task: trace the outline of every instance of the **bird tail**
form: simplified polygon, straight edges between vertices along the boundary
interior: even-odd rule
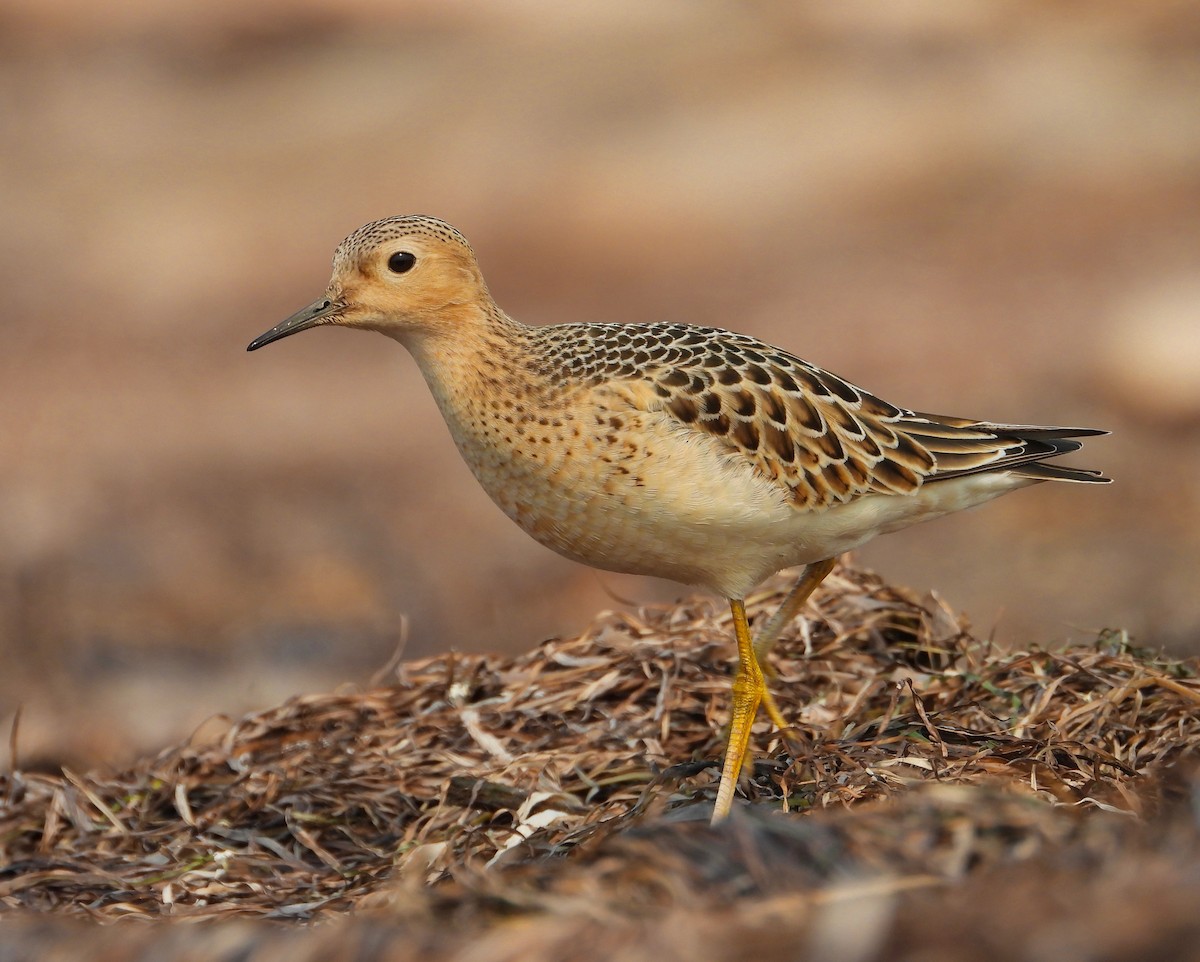
[[[1112,480],[1098,470],[1069,467],[1045,462],[1050,459],[1079,450],[1084,445],[1077,439],[1107,435],[1108,431],[1098,429],[1056,426],[1008,424],[939,415],[915,414],[917,418],[948,427],[989,434],[999,441],[1009,442],[1009,454],[1002,459],[969,465],[961,470],[951,470],[934,478],[959,476],[963,474],[1007,470],[1018,476],[1036,480],[1054,480],[1081,483],[1108,483]]]
[[[1111,432],[1098,429],[1049,426],[1014,425],[985,422],[974,426],[1003,435],[1016,437],[1031,442],[1040,442],[1044,451],[1038,451],[1037,460],[1028,461],[1012,469],[1014,474],[1031,479],[1064,481],[1078,483],[1111,483],[1111,479],[1098,470],[1078,468],[1048,463],[1044,459],[1049,459],[1081,449],[1084,443],[1075,438],[1104,436]]]

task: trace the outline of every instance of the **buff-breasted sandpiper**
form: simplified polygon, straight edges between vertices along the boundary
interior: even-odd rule
[[[496,504],[531,536],[562,555],[599,568],[677,580],[722,594],[732,607],[738,655],[728,741],[713,816],[714,823],[728,815],[760,703],[776,727],[788,727],[765,684],[760,662],[840,554],[883,534],[960,510],[1039,481],[1105,482],[1101,473],[1044,462],[1081,446],[1075,438],[1106,433],[1088,429],[1003,424],[918,413],[893,405],[800,358],[742,333],[675,323],[524,326],[494,304],[469,243],[456,228],[428,216],[398,216],[375,221],[351,233],[335,251],[332,279],[322,297],[251,342],[249,351],[311,327],[334,325],[378,331],[404,344],[419,365],[465,461]],[[742,601],[753,587],[778,570],[806,565],[786,601],[753,641]]]

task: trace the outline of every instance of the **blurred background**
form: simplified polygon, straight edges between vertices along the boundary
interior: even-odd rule
[[[405,211],[441,215],[468,234],[499,303],[524,322],[676,320],[729,327],[771,340],[907,407],[1000,420],[1109,427],[1074,463],[1106,469],[1119,482],[1104,489],[1049,485],[874,543],[859,558],[895,582],[940,593],[984,634],[1008,643],[1062,644],[1109,625],[1182,653],[1200,647],[1200,6],[1166,0],[902,0],[824,3],[303,0],[299,2],[0,0],[0,100],[5,136],[0,195],[7,225],[0,238],[0,733],[21,704],[21,764],[113,765],[185,735],[208,716],[270,705],[295,692],[365,682],[394,652],[407,618],[406,657],[445,649],[518,651],[584,626],[599,608],[679,597],[686,588],[577,567],[528,540],[493,507],[461,463],[411,358],[384,337],[325,329],[246,355],[247,341],[323,292],[337,241],[364,221]]]

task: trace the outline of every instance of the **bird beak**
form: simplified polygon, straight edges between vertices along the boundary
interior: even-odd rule
[[[343,308],[341,304],[336,303],[327,297],[323,297],[293,314],[277,325],[253,340],[247,347],[247,351],[254,351],[272,342],[304,330],[331,322],[331,318]]]

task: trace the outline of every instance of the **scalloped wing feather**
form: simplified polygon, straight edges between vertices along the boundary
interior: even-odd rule
[[[679,358],[671,365],[640,364],[634,379],[644,378],[654,389],[648,408],[662,408],[681,424],[712,436],[749,461],[760,474],[787,488],[790,500],[799,508],[811,509],[848,502],[867,494],[909,495],[925,483],[980,472],[1014,468],[1074,449],[1079,443],[1056,439],[1092,432],[1065,428],[1007,425],[921,414],[897,407],[812,364],[744,335],[702,330],[705,351]]]
[[[663,322],[643,325],[587,325],[587,338],[579,338],[578,325],[538,329],[552,356],[576,378],[595,383],[624,383],[628,401],[639,409],[664,411],[682,426],[719,440],[733,453],[749,461],[760,474],[787,489],[788,498],[800,509],[817,509],[872,494],[905,495],[917,491],[923,484],[980,472],[1025,468],[1028,478],[1106,481],[1099,473],[1033,464],[1080,446],[1068,438],[1107,433],[1089,429],[998,424],[948,416],[924,414],[900,408],[804,360],[754,338],[733,332]]]

